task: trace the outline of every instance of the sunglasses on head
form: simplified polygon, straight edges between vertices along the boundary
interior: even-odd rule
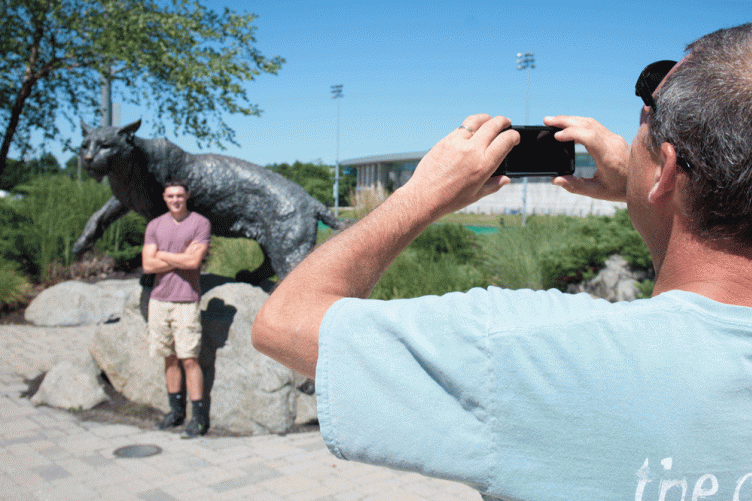
[[[635,87],[635,94],[643,100],[644,104],[652,109],[654,113],[657,112],[657,106],[653,95],[660,84],[671,70],[678,62],[670,60],[661,60],[653,63],[645,67],[638,77]],[[677,164],[686,171],[690,171],[690,165],[682,158],[677,156]]]
[[[638,77],[635,88],[635,95],[641,97],[646,106],[652,108],[656,113],[656,103],[653,97],[653,94],[659,85],[670,71],[676,65],[676,61],[666,60],[655,62],[645,67]]]

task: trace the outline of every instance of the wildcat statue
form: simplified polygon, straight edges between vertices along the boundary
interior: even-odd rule
[[[341,229],[347,224],[337,218],[321,203],[312,197],[297,184],[263,167],[235,158],[213,154],[189,154],[165,139],[146,140],[133,135],[141,124],[141,120],[125,126],[93,128],[81,121],[84,137],[79,154],[81,163],[91,177],[100,182],[106,175],[114,196],[90,217],[81,235],[72,247],[77,256],[89,249],[111,223],[132,210],[150,220],[168,211],[162,198],[163,184],[172,179],[180,179],[186,183],[190,192],[189,209],[204,215],[211,222],[213,235],[225,237],[243,237],[255,240],[264,252],[265,262],[246,280],[256,284],[276,274],[282,279],[316,244],[318,220],[334,229]]]

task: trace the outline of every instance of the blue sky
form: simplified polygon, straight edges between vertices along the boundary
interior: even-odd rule
[[[539,124],[550,113],[591,116],[630,142],[636,133],[640,101],[634,94],[634,80],[645,65],[659,59],[681,59],[685,45],[703,34],[752,20],[752,1],[528,1],[369,1],[317,1],[275,0],[255,3],[239,0],[202,0],[203,5],[257,14],[257,47],[266,56],[280,55],[288,60],[277,76],[264,74],[248,85],[248,97],[264,111],[261,117],[227,117],[241,146],[230,146],[223,152],[215,147],[204,149],[261,164],[301,161],[334,163],[336,156],[337,101],[332,99],[330,85],[341,84],[339,160],[375,155],[427,150],[469,115],[480,112],[508,116],[516,125],[525,123],[526,72],[516,69],[516,53],[534,51],[536,68],[530,71],[529,123]],[[148,110],[124,105],[121,110],[121,125],[147,116]],[[190,152],[200,151],[190,137],[174,137],[168,128],[168,138]],[[150,138],[153,132],[143,126],[137,135]],[[80,138],[80,130],[72,130],[71,137]]]

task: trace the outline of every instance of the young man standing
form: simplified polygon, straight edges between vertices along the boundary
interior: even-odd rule
[[[156,273],[155,284],[150,296],[148,311],[148,320],[150,356],[164,356],[166,383],[171,411],[157,426],[160,430],[179,426],[184,422],[186,406],[182,393],[183,379],[181,364],[185,373],[185,382],[192,405],[192,418],[183,432],[183,438],[193,438],[206,433],[208,426],[208,417],[203,398],[203,375],[198,359],[201,346],[200,299],[201,292],[199,287],[200,267],[209,247],[211,230],[209,221],[198,213],[189,211],[186,204],[190,193],[182,181],[166,182],[163,197],[169,211],[151,221],[146,228],[142,259],[144,273]]]

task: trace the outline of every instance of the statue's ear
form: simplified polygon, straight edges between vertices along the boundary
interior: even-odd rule
[[[80,123],[82,130],[84,136],[88,136],[94,129],[81,120]]]
[[[134,133],[138,130],[141,124],[141,119],[137,120],[137,121],[122,127],[118,130],[118,133],[126,135],[132,137]]]

